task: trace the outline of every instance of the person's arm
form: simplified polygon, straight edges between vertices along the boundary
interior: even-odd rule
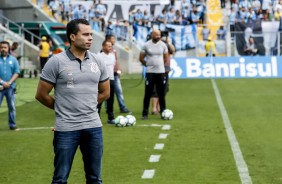
[[[4,80],[0,79],[0,84],[3,85],[4,88],[9,88],[14,81],[19,77],[19,74],[17,73],[15,73],[11,78],[9,81],[2,81]]]
[[[104,101],[108,99],[110,96],[110,82],[111,81],[107,80],[106,81],[99,83],[98,88],[98,104],[100,104]]]
[[[163,54],[164,59],[163,57],[164,60],[164,63],[168,63],[167,62],[169,58],[169,53],[167,52]]]
[[[47,107],[51,109],[55,109],[54,108],[55,99],[50,95],[51,90],[53,89],[54,85],[45,81],[41,80],[40,80],[38,84],[37,91],[35,98],[41,103]]]
[[[141,52],[139,56],[139,60],[143,66],[146,66],[146,62],[145,59],[146,53],[145,52]]]

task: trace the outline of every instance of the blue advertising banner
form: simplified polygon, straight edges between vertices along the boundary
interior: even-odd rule
[[[170,78],[282,78],[282,57],[266,57],[254,56],[252,57],[216,57],[194,58],[171,58],[171,67]]]

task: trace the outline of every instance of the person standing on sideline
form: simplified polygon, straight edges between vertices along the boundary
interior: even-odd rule
[[[162,41],[166,44],[168,48],[168,52],[169,54],[166,62],[165,63],[164,68],[165,66],[165,80],[166,78],[165,87],[165,96],[169,90],[169,73],[171,69],[170,66],[170,62],[171,58],[175,53],[175,48],[171,42],[168,36],[164,36],[166,37],[162,37]],[[154,115],[158,115],[160,110],[160,107],[158,95],[155,86],[154,91],[152,97],[152,114]]]
[[[148,119],[148,110],[150,102],[150,99],[153,93],[154,88],[156,85],[157,93],[159,98],[160,108],[160,113],[162,113],[162,111],[166,109],[165,94],[165,89],[166,83],[165,85],[166,80],[165,75],[165,66],[164,68],[165,63],[168,59],[168,49],[166,44],[162,41],[161,40],[161,34],[160,30],[153,30],[151,34],[151,40],[147,41],[144,46],[140,54],[139,59],[142,64],[142,65],[146,67],[145,93],[144,97],[143,106],[142,119],[144,120]]]
[[[102,45],[102,52],[99,53],[99,57],[102,58],[103,58],[103,62],[105,63],[107,72],[109,76],[110,82],[110,96],[107,100],[106,102],[108,118],[108,123],[111,124],[115,124],[114,117],[113,104],[114,106],[114,94],[115,90],[114,83],[114,67],[116,63],[114,62],[116,62],[114,53],[112,51],[112,43],[109,41],[105,40]],[[99,113],[102,105],[102,104],[103,103],[99,103],[98,107],[99,111]]]
[[[40,50],[39,57],[40,55],[40,61],[41,71],[45,65],[46,64],[49,57],[50,51],[50,46],[48,42],[47,43],[47,38],[46,36],[42,36],[41,42],[39,46]]]
[[[102,184],[101,173],[103,147],[102,124],[96,106],[101,103],[109,97],[110,93],[109,79],[104,62],[95,54],[89,51],[93,39],[91,26],[87,20],[83,19],[73,19],[67,25],[67,37],[70,44],[70,48],[63,52],[52,56],[46,64],[42,71],[35,98],[45,106],[55,111],[55,122],[53,143],[55,156],[54,161],[54,170],[52,184],[67,183],[68,178],[76,151],[79,145],[83,158],[85,175],[86,179],[86,183],[97,184]],[[50,93],[54,87],[54,98]]]
[[[16,93],[15,95],[16,89],[16,80],[19,76],[20,73],[19,64],[16,58],[10,54],[10,47],[9,42],[5,41],[1,41],[3,42],[0,42],[0,50],[1,54],[0,59],[0,107],[1,105],[4,97],[5,95],[8,107],[8,118],[10,130],[17,130],[16,121]]]
[[[114,85],[116,97],[119,105],[120,113],[131,113],[131,112],[126,106],[125,101],[124,103],[124,98],[121,84],[120,77],[121,72],[119,68],[119,64],[116,50],[113,48],[112,50],[115,56],[116,63],[114,69]],[[113,35],[106,35],[106,40],[109,40],[112,44],[113,47],[115,43],[115,36]]]
[[[206,56],[215,56],[215,52],[216,48],[215,44],[212,40],[212,37],[210,36],[209,35],[207,43],[205,44]]]

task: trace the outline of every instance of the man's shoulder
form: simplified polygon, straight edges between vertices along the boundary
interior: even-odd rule
[[[17,61],[16,57],[11,54],[9,54],[8,57],[10,60]]]

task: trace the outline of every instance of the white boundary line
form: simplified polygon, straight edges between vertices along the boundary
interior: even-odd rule
[[[236,136],[234,132],[226,110],[221,98],[220,93],[217,86],[215,81],[213,80],[215,79],[211,79],[212,84],[215,94],[218,105],[224,124],[226,131],[231,147],[236,164],[242,184],[252,184],[252,180],[249,174],[248,167],[244,159],[238,142],[236,138]]]
[[[142,176],[140,177],[143,179],[152,179],[154,177],[155,171],[154,169],[150,170],[145,170]]]
[[[25,130],[36,130],[49,129],[51,130],[53,127],[34,127],[30,128],[18,128],[18,131]]]

